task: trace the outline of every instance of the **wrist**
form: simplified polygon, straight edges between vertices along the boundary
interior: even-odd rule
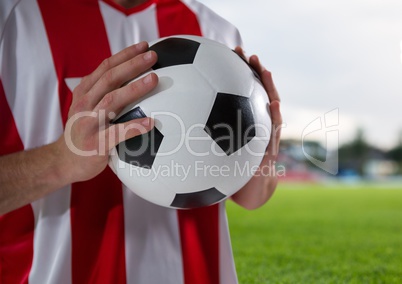
[[[49,152],[51,156],[51,164],[53,168],[53,173],[52,175],[55,182],[59,188],[77,181],[74,178],[75,174],[74,173],[74,168],[75,168],[73,160],[69,152],[70,151],[65,143],[63,135],[57,141],[53,143],[48,145],[49,147]]]

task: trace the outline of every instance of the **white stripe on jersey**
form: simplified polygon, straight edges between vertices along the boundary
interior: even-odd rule
[[[183,274],[183,268],[177,214],[176,210],[166,208],[152,204],[142,199],[126,188],[125,187],[123,193],[125,220],[125,240],[126,260],[127,266],[126,271],[128,284],[147,284],[151,283],[180,284],[184,283]]]
[[[72,93],[74,89],[78,86],[82,79],[82,77],[74,77],[72,78],[65,78],[65,82],[67,86],[70,90]]]
[[[233,49],[237,46],[242,46],[242,42],[241,37],[237,28],[204,5],[194,0],[180,0],[186,5],[190,8],[197,17],[198,21],[200,25],[203,36],[207,38],[213,39],[224,44]]]
[[[61,135],[63,130],[60,111],[57,77],[55,71],[50,49],[38,6],[35,1],[21,1],[18,6],[9,17],[3,40],[9,42],[4,47],[2,56],[3,60],[0,73],[8,102],[14,117],[16,125],[25,149],[41,146],[53,142]]]
[[[70,195],[71,187],[67,186],[32,204],[35,218],[34,245],[34,256],[30,275],[29,276],[29,283],[37,284],[54,283],[59,283],[68,284],[72,282],[71,265],[71,239],[70,206]]]
[[[2,58],[6,62],[2,62],[0,75],[2,79],[5,92],[25,149],[36,147],[55,141],[62,133],[63,129],[60,110],[57,78],[51,53],[41,15],[36,1],[21,1],[8,20],[3,40],[9,42],[4,48]],[[31,283],[71,283],[71,239],[70,216],[70,187],[68,186],[32,204],[35,220],[33,261],[29,281]],[[16,31],[18,31],[18,40],[16,40]]]
[[[16,6],[20,0],[6,0],[8,1],[3,0],[1,4],[2,4],[0,11],[0,41],[2,40],[3,32],[7,21],[9,16],[12,11]]]
[[[115,54],[124,48],[141,41],[152,41],[159,38],[159,34],[157,25],[155,3],[143,10],[128,16],[117,10],[106,3],[99,1],[101,11],[104,21],[107,33],[112,54]]]

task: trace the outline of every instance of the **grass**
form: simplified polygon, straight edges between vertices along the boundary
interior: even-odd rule
[[[286,184],[280,186],[271,200],[263,207],[254,211],[247,211],[230,202],[227,203],[234,254],[240,283],[248,284],[257,283],[402,283],[402,190],[377,188],[373,185],[367,188],[332,186],[328,188],[318,185],[294,185]]]

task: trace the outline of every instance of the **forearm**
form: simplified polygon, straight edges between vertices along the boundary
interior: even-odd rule
[[[30,203],[44,196],[69,183],[67,174],[63,168],[63,165],[58,148],[55,143],[31,150],[19,152],[0,157],[0,215]]]
[[[254,175],[247,184],[231,197],[232,200],[239,205],[249,210],[257,209],[266,203],[270,199],[274,192],[277,184],[277,178],[275,175],[275,169],[270,169],[269,171],[263,170],[265,168],[261,167]],[[266,162],[267,158],[265,158],[262,163],[263,166]]]

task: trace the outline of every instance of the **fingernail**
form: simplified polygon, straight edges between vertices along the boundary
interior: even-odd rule
[[[141,123],[143,126],[148,127],[150,124],[150,118],[146,118],[142,120]]]
[[[148,43],[144,41],[139,43],[136,45],[137,50],[144,50],[146,48],[147,44]]]
[[[151,74],[146,75],[143,79],[143,83],[145,84],[148,84],[152,82],[152,79]]]
[[[143,57],[144,59],[144,60],[148,61],[152,59],[152,53],[153,52],[149,51],[145,53]]]

